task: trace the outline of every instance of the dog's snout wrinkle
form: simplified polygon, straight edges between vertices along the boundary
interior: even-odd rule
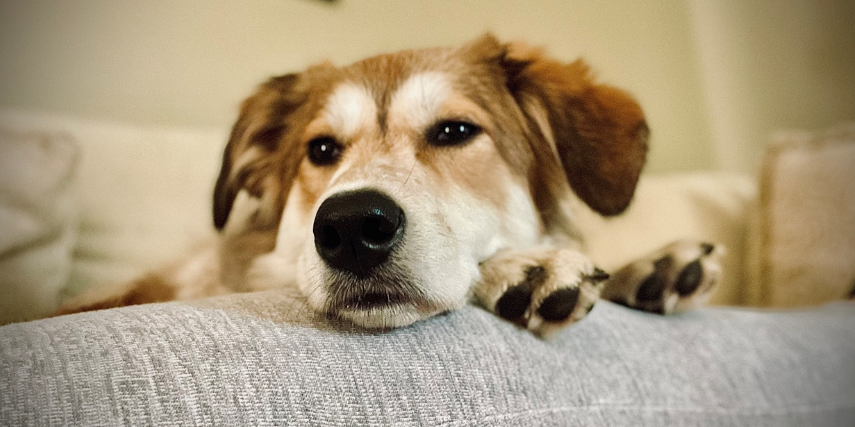
[[[404,233],[406,220],[403,209],[388,196],[376,190],[366,189],[335,194],[322,203],[316,215],[313,229],[316,249],[321,258],[332,268],[349,272],[359,277],[365,276],[375,267],[383,263],[401,240]]]

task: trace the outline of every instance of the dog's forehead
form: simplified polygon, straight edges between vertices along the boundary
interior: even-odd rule
[[[434,119],[441,107],[451,95],[452,89],[452,77],[449,73],[438,71],[423,71],[411,75],[395,90],[388,105],[388,117],[405,125],[418,128],[426,126]]]
[[[435,71],[425,71],[410,75],[402,82],[394,86],[381,96],[377,96],[365,82],[345,80],[337,85],[330,94],[323,112],[324,117],[334,132],[346,138],[354,136],[361,130],[374,124],[384,129],[388,127],[390,121],[411,127],[418,128],[428,125],[451,94],[452,88],[452,77],[446,73]]]
[[[367,59],[342,69],[344,77],[333,84],[321,113],[332,132],[344,138],[349,138],[368,128],[376,128],[385,131],[390,123],[411,128],[423,128],[439,118],[441,107],[453,96],[465,98],[466,81],[480,77],[471,72],[472,67],[463,66],[461,58],[450,50],[433,49],[421,51],[406,51]]]
[[[341,137],[348,138],[352,137],[376,120],[377,114],[377,105],[375,99],[365,86],[352,81],[345,80],[337,84],[329,96],[323,111],[322,115],[333,132]]]

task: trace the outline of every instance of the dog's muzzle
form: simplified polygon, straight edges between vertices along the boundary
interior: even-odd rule
[[[388,196],[376,190],[355,190],[336,194],[326,199],[318,209],[313,226],[316,251],[329,267],[350,273],[361,278],[367,276],[371,270],[385,262],[395,248],[403,238],[406,226],[406,221],[403,209]]]

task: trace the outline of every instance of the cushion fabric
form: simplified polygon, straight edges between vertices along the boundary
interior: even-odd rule
[[[313,327],[297,320],[301,311],[281,292],[233,295],[194,305],[169,303],[93,312],[0,327],[0,425],[299,425],[562,426],[585,425],[679,426],[766,425],[851,426],[855,416],[855,304],[839,303],[819,310],[763,313],[730,309],[710,309],[676,317],[660,317],[601,302],[584,321],[559,333],[552,341],[542,341],[474,306],[386,333],[349,332],[329,327]]]

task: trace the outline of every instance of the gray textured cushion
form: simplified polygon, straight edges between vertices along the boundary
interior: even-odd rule
[[[721,425],[853,425],[855,421],[855,304],[841,303],[811,311],[762,313],[729,309],[710,309],[670,319],[632,311],[609,303],[600,303],[586,320],[545,342],[473,306],[389,333],[352,333],[284,321],[300,314],[276,293],[232,296],[215,304],[157,304],[82,314],[0,327],[0,425],[429,425],[433,426],[550,425],[716,426]]]

